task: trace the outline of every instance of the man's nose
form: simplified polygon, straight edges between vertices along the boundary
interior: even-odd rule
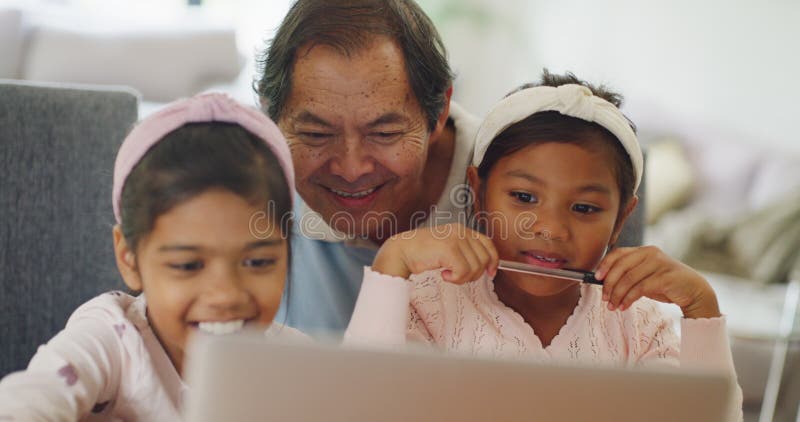
[[[349,183],[354,183],[361,177],[375,171],[374,158],[370,155],[358,136],[352,136],[346,138],[334,151],[335,155],[331,161],[330,169],[331,173],[342,178]]]

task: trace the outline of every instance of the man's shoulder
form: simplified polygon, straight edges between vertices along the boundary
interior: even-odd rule
[[[453,120],[454,125],[456,129],[456,142],[468,142],[474,145],[474,138],[480,126],[481,120],[476,116],[468,111],[462,106],[455,101],[451,101],[450,104],[449,118]]]

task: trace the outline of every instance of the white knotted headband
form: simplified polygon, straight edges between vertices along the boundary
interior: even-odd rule
[[[632,163],[635,176],[634,193],[638,188],[642,179],[643,165],[643,156],[636,136],[628,120],[617,107],[604,99],[593,95],[590,89],[584,86],[575,84],[569,84],[556,87],[540,86],[524,89],[510,95],[499,102],[491,109],[479,129],[476,138],[473,160],[473,166],[479,166],[489,146],[496,136],[512,125],[536,113],[546,111],[556,111],[563,115],[569,116],[596,123],[607,129],[618,139],[628,154]]]

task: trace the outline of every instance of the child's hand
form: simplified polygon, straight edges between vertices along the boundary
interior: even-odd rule
[[[445,281],[460,284],[479,279],[486,270],[492,277],[496,272],[499,260],[497,251],[489,238],[458,223],[421,228],[392,236],[382,245],[372,265],[373,270],[383,274],[406,278],[413,274],[435,269],[444,268],[442,276]]]
[[[719,317],[720,313],[715,293],[707,281],[696,271],[682,263],[673,259],[654,246],[645,247],[621,248],[613,250],[604,257],[595,273],[595,277],[604,281],[603,292],[603,300],[608,302],[608,307],[612,310],[618,308],[624,310],[630,307],[633,302],[643,296],[665,303],[674,303],[682,309],[685,318],[702,318]]]

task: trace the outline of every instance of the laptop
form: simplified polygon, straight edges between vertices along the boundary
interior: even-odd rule
[[[347,348],[329,344],[285,342],[252,334],[217,337],[203,337],[193,345],[187,368],[187,381],[191,387],[184,408],[186,420],[194,422],[217,421],[488,421],[671,421],[723,421],[732,383],[725,375],[677,369],[628,369],[604,367],[560,366],[527,363],[523,361],[478,358],[421,350],[401,351]]]

